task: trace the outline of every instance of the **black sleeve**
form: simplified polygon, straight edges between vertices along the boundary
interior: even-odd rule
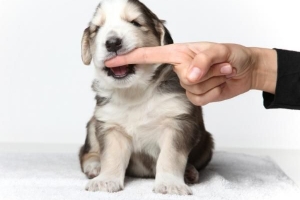
[[[275,49],[277,52],[278,73],[276,86],[275,95],[263,91],[264,104],[265,108],[269,109],[276,108],[296,109],[300,110],[300,52],[289,51],[285,50]]]

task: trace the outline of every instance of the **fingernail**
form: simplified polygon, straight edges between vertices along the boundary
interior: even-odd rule
[[[195,67],[193,67],[190,71],[188,75],[188,79],[191,81],[196,81],[200,78],[201,74],[201,70],[199,68]]]
[[[232,67],[230,65],[226,65],[224,66],[220,69],[220,72],[223,74],[231,74],[232,72]]]

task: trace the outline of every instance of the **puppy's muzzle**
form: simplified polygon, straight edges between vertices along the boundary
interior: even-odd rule
[[[122,39],[121,39],[117,37],[112,37],[108,39],[105,44],[106,48],[108,52],[116,52],[122,48]]]

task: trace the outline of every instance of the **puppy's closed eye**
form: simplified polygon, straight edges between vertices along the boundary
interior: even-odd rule
[[[132,20],[130,23],[137,27],[141,27],[142,25],[138,22],[136,20]]]

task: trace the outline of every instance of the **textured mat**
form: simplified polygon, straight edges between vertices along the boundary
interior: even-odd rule
[[[201,183],[191,186],[194,195],[189,196],[163,195],[153,193],[152,191],[154,180],[150,179],[126,178],[124,191],[111,194],[103,192],[88,192],[84,190],[85,186],[88,181],[85,176],[81,173],[79,165],[77,154],[0,154],[0,200],[89,200],[122,199],[138,200],[145,199],[177,199],[194,200],[198,199],[205,200],[231,200],[235,199],[242,200],[278,200],[286,199],[293,200],[300,199],[299,189],[290,178],[286,176],[278,166],[270,159],[250,156],[242,154],[235,154],[223,152],[216,152],[211,163],[205,170],[201,172]]]

